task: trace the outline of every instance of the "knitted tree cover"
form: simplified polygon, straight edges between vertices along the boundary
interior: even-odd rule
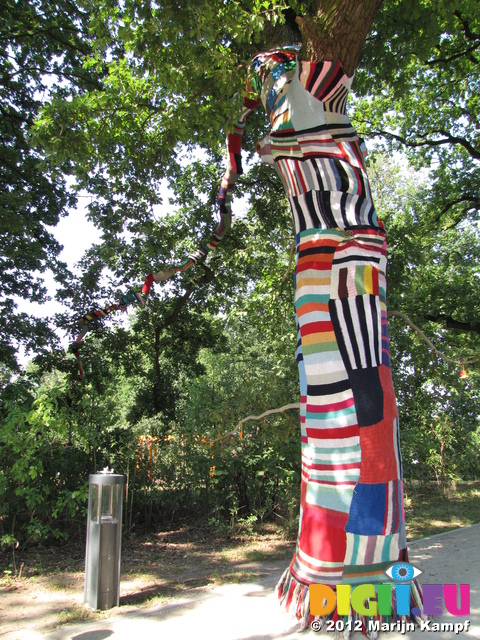
[[[277,587],[280,600],[306,625],[313,619],[309,612],[308,585],[314,583],[330,585],[386,582],[385,571],[393,562],[407,559],[401,461],[398,432],[398,417],[390,367],[386,301],[386,233],[372,202],[361,143],[346,114],[346,101],[352,78],[346,76],[339,61],[297,61],[295,50],[286,49],[262,53],[253,58],[249,87],[256,92],[256,100],[249,101],[229,141],[229,170],[225,177],[239,174],[240,139],[247,114],[261,101],[269,117],[272,133],[257,146],[264,159],[275,166],[283,182],[292,212],[296,237],[295,306],[298,335],[296,356],[300,375],[302,464],[300,525],[295,555]],[[412,607],[421,608],[421,595],[417,583],[412,584]]]

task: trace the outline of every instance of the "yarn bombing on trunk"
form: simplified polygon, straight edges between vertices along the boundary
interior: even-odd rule
[[[298,61],[295,47],[258,54],[252,62],[248,85],[253,92],[229,141],[229,167],[239,163],[240,141],[247,116],[261,101],[271,122],[271,133],[256,146],[264,162],[274,165],[283,183],[292,213],[296,239],[295,304],[298,338],[296,354],[300,381],[300,417],[302,452],[301,506],[298,538],[294,556],[277,587],[280,602],[300,620],[303,629],[313,621],[309,608],[308,585],[314,583],[330,585],[386,582],[385,571],[394,561],[408,561],[397,409],[390,368],[386,299],[387,236],[373,205],[364,162],[364,147],[346,115],[346,103],[352,79],[345,74],[339,61]],[[421,590],[416,580],[411,584],[411,609],[421,609]],[[369,635],[367,619],[362,619],[363,633]],[[329,617],[336,620],[336,611]]]

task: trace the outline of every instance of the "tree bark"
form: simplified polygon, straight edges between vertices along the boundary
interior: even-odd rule
[[[325,60],[340,60],[344,69],[348,76],[352,76],[355,71],[363,45],[383,0],[318,0],[314,15],[298,16],[297,20],[303,39],[303,46],[299,57],[304,60],[318,61]]]

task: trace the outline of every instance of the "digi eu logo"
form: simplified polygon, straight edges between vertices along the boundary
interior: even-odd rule
[[[406,562],[398,562],[391,565],[385,572],[391,582],[378,584],[361,584],[353,587],[349,584],[337,584],[335,590],[324,584],[313,584],[309,586],[310,608],[312,616],[327,616],[337,609],[338,616],[349,616],[352,608],[358,615],[367,617],[392,616],[392,602],[395,602],[395,613],[399,616],[419,616],[422,612],[418,607],[412,606],[411,582],[423,572]],[[423,584],[423,615],[428,616],[438,616],[443,614],[443,603],[448,613],[454,616],[465,616],[470,614],[470,584]]]

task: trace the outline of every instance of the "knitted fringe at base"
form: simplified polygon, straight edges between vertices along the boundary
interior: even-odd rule
[[[280,579],[276,587],[277,594],[280,602],[280,606],[284,608],[287,613],[299,620],[300,626],[299,631],[303,631],[310,625],[310,608],[309,585],[299,582],[291,573],[289,568],[287,568]]]
[[[277,585],[276,589],[280,604],[287,612],[298,620],[300,632],[312,627],[314,631],[318,632],[325,628],[329,631],[329,638],[342,638],[347,640],[353,632],[358,631],[371,640],[378,638],[378,631],[372,628],[372,621],[379,621],[380,632],[383,623],[390,625],[394,623],[401,625],[413,622],[416,626],[427,617],[423,614],[422,594],[421,587],[415,579],[411,583],[411,599],[410,610],[415,609],[419,611],[418,615],[412,613],[408,616],[397,616],[396,611],[396,595],[394,590],[392,594],[392,616],[362,616],[351,610],[350,616],[339,616],[336,609],[326,617],[316,617],[310,614],[309,585],[299,582],[287,568]]]

